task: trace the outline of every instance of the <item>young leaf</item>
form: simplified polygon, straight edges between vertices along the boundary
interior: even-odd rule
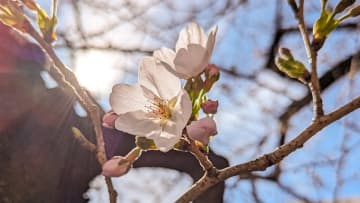
[[[55,27],[57,23],[57,19],[55,15],[51,18],[47,15],[46,11],[39,7],[37,7],[37,21],[39,28],[42,33],[44,39],[49,43],[51,43],[56,40],[56,38]]]

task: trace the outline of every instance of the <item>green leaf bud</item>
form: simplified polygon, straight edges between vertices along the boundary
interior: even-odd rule
[[[310,79],[310,75],[306,68],[304,64],[299,61],[295,60],[292,55],[291,54],[290,50],[289,50],[285,48],[280,48],[279,51],[280,57],[275,58],[275,62],[280,71],[281,71],[288,75],[289,77],[298,79],[299,80],[305,84],[307,84],[308,83]]]
[[[51,19],[42,8],[38,7],[37,10],[37,21],[39,28],[43,35],[43,37],[48,43],[52,43],[56,38],[55,27],[57,23],[57,19],[54,15]]]
[[[331,11],[325,10],[317,20],[315,23],[313,27],[313,33],[315,42],[316,41],[322,41],[337,27],[340,22],[339,20],[333,18],[333,17],[330,12]]]

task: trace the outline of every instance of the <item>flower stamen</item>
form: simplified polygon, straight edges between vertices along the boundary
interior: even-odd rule
[[[154,100],[148,101],[149,105],[146,105],[145,107],[147,111],[150,115],[152,117],[160,119],[160,124],[161,126],[165,126],[167,122],[171,117],[171,106],[167,100],[164,100],[160,98],[154,98]]]

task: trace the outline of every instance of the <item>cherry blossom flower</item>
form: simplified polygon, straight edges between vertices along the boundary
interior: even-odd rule
[[[173,74],[161,63],[157,63],[155,59],[151,57],[145,57],[140,64],[138,84],[134,85],[119,84],[114,86],[110,98],[110,103],[113,110],[119,117],[115,120],[115,128],[121,131],[131,134],[145,137],[149,139],[153,139],[158,149],[164,152],[169,151],[176,143],[180,139],[182,132],[190,117],[192,110],[192,105],[189,96],[185,90],[181,88],[181,84],[180,79]]]
[[[196,121],[192,121],[191,124],[186,127],[187,133],[190,138],[194,140],[200,141],[202,143],[207,145],[209,142],[210,136],[213,136],[217,134],[217,129],[215,121],[211,118],[210,117],[206,117]]]
[[[175,51],[171,49],[167,48],[162,48],[154,52],[154,57],[159,60],[166,64],[168,68],[172,71],[179,77],[184,79],[188,79],[196,76],[203,72],[205,68],[209,63],[213,50],[215,42],[217,27],[213,27],[210,31],[209,36],[206,36],[202,27],[195,23],[189,23],[185,29],[181,30],[176,46]]]

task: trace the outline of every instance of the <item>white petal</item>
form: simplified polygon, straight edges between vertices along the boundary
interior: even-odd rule
[[[140,63],[140,66],[138,72],[138,82],[141,86],[145,86],[148,89],[154,93],[158,96],[157,88],[155,82],[155,80],[153,76],[155,71],[156,71],[156,65],[155,60],[151,57],[145,56]]]
[[[119,130],[133,135],[140,136],[148,136],[154,134],[154,132],[162,130],[158,119],[152,119],[148,117],[146,112],[142,111],[135,111],[119,115],[115,122],[115,128]]]
[[[203,47],[199,45],[198,45],[193,44],[189,45],[187,49],[180,49],[177,53],[176,57],[174,61],[175,65],[175,71],[183,75],[187,75],[185,79],[191,78],[189,77],[194,77],[201,73],[205,68],[208,65],[210,57],[208,51]]]
[[[172,68],[174,67],[174,62],[173,62],[175,58],[175,52],[171,49],[164,47],[160,48],[162,49],[156,50],[153,54],[154,58],[161,61],[166,63],[167,64]]]
[[[176,44],[176,52],[182,48],[188,48],[186,47],[190,44],[196,44],[200,45],[204,47],[206,46],[207,37],[204,32],[204,31],[201,26],[196,23],[192,22],[193,23],[189,23],[186,27],[181,30],[179,36],[178,40]]]
[[[160,136],[160,135],[162,131],[161,127],[160,129],[155,130],[147,134],[145,137],[149,139],[155,139]]]
[[[211,28],[208,39],[206,45],[206,47],[208,51],[210,57],[211,57],[214,47],[215,43],[217,30],[217,26],[213,26],[215,27]]]
[[[175,67],[174,60],[176,56],[176,54],[173,50],[168,48],[163,47],[159,50],[156,50],[153,55],[155,59],[161,61],[170,72],[180,78],[186,78],[187,76],[180,73],[176,72]]]
[[[178,124],[173,122],[169,121],[159,136],[153,138],[155,144],[160,151],[166,152],[172,149],[175,144],[180,140],[182,133],[184,127],[179,126]]]
[[[144,57],[140,65],[139,72],[139,83],[143,86],[150,90],[155,94],[160,97],[164,99],[170,99],[178,94],[181,88],[181,83],[179,78],[172,73],[161,63],[157,63],[153,57]]]
[[[142,85],[140,85],[143,91],[143,95],[149,100],[147,101],[157,101],[162,98],[159,97],[159,96],[152,91],[150,90],[146,87]]]
[[[179,137],[166,138],[164,137],[168,137],[169,134],[166,132],[162,132],[161,135],[163,135],[153,139],[156,146],[160,151],[165,152],[166,152],[172,149],[175,144],[179,141],[180,137],[178,138]]]
[[[164,152],[166,152],[173,148],[174,145],[178,142],[181,137],[183,131],[191,115],[192,109],[192,105],[189,97],[186,91],[182,89],[177,97],[177,101],[172,112],[171,120],[168,121],[159,136],[154,136],[152,137],[158,149]]]
[[[179,93],[177,100],[177,102],[174,107],[172,114],[171,120],[173,121],[182,128],[184,128],[189,120],[192,113],[192,104],[190,98],[188,94],[185,90],[181,89],[183,90]]]
[[[133,85],[119,84],[114,86],[110,95],[110,104],[113,110],[116,114],[121,114],[133,111],[142,110],[144,110],[145,105],[147,100],[146,99],[143,95],[143,91],[141,87],[138,85]]]

